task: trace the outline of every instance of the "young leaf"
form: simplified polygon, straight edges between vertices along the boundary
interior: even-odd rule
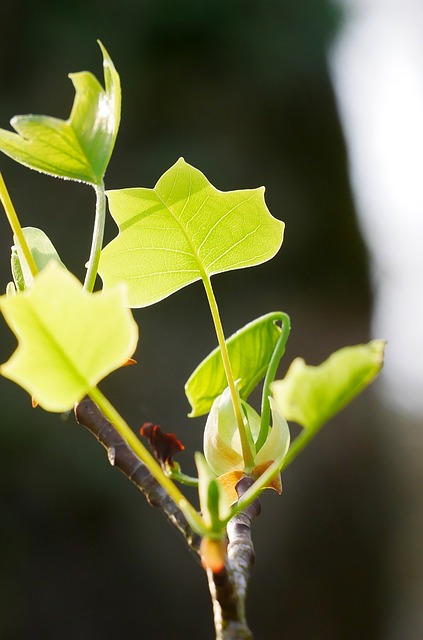
[[[51,175],[98,185],[102,180],[112,153],[120,121],[121,94],[119,77],[105,48],[99,42],[103,56],[105,90],[91,73],[85,72],[70,74],[76,93],[72,110],[69,119],[65,121],[52,117],[36,115],[16,116],[10,121],[17,134],[0,128],[0,150],[18,162],[31,168]]]
[[[137,188],[111,191],[107,192],[111,212],[119,227],[119,235],[103,249],[100,261],[99,272],[106,288],[123,281],[128,284],[130,307],[141,307],[155,303],[194,281],[207,278],[215,273],[257,265],[273,257],[282,244],[284,224],[269,213],[264,201],[264,188],[224,192],[215,189],[201,172],[188,164],[181,158],[160,178],[154,189]]]
[[[56,250],[47,235],[40,229],[33,227],[26,227],[22,229],[23,234],[36,264],[38,271],[43,270],[52,259],[64,266]],[[32,285],[33,277],[27,264],[18,240],[16,236],[14,236],[15,245],[12,249],[12,270],[17,288],[21,290]],[[24,285],[22,288],[19,278],[22,273]]]
[[[238,389],[240,397],[245,400],[265,374],[281,332],[281,328],[274,322],[278,319],[278,314],[270,313],[249,323],[230,337],[227,341],[227,347],[234,377],[238,382]],[[223,392],[227,385],[220,349],[216,347],[199,365],[192,374],[185,385],[185,392],[192,408],[190,417],[200,416],[209,412],[214,401]]]
[[[11,271],[15,288],[17,291],[21,291],[25,290],[26,286],[22,268],[21,263],[16,246],[12,246],[11,251]]]
[[[123,289],[117,289],[102,293],[90,294],[84,291],[78,280],[55,261],[51,261],[47,267],[35,278],[33,286],[22,293],[12,297],[0,296],[0,309],[19,342],[17,349],[8,362],[0,367],[0,372],[20,385],[37,399],[38,403],[46,410],[60,412],[69,410],[104,377],[113,370],[123,365],[135,350],[138,334],[137,326],[127,308]]]
[[[226,520],[230,513],[230,507],[224,491],[208,465],[204,457],[200,452],[195,452],[195,462],[197,467],[199,480],[199,485],[198,489],[202,516],[207,526],[216,534],[222,533],[222,526],[221,522]]]
[[[378,374],[383,364],[385,342],[381,340],[374,340],[367,344],[343,348],[333,354],[319,366],[306,365],[302,358],[296,358],[291,365],[284,379],[274,382],[271,386],[274,398],[285,418],[295,422],[307,429],[313,431],[318,429],[326,422],[356,397],[365,387],[369,385]]]

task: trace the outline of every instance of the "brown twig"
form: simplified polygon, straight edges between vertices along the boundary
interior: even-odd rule
[[[216,634],[216,640],[252,640],[253,636],[246,622],[245,607],[246,592],[251,568],[254,561],[254,549],[251,537],[251,525],[255,517],[259,515],[261,508],[258,498],[243,512],[234,517],[227,525],[228,544],[226,565],[221,572],[213,574],[211,570],[207,570],[209,585],[212,601]],[[76,421],[87,428],[106,449],[110,463],[117,468],[140,489],[151,505],[160,508],[168,520],[183,537],[190,550],[199,555],[201,537],[194,532],[177,506],[112,425],[105,417],[97,406],[88,396],[75,406]],[[251,485],[253,480],[245,476],[238,483],[236,489],[240,498]]]
[[[160,508],[168,520],[182,535],[190,549],[198,556],[200,543],[200,536],[194,532],[187,522],[185,517],[167,493],[152,475],[144,464],[132,450],[110,422],[108,421],[94,402],[87,396],[75,406],[75,414],[77,422],[87,428],[106,449],[110,464],[118,469],[141,490],[151,505]]]
[[[225,567],[221,572],[214,574],[208,569],[209,588],[212,600],[216,635],[216,640],[252,640],[253,637],[246,620],[245,605],[246,596],[251,567],[254,562],[255,554],[251,536],[251,526],[254,519],[260,514],[261,508],[260,501],[257,499],[243,512],[234,517],[228,524],[227,528],[228,540],[227,559]],[[238,483],[236,489],[240,498],[253,482],[252,478],[244,477]]]

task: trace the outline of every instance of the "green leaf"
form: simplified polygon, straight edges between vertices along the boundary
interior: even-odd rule
[[[18,162],[31,168],[51,175],[98,185],[102,180],[112,153],[120,121],[121,94],[119,77],[105,48],[99,43],[103,56],[105,90],[90,72],[83,72],[70,74],[76,93],[70,117],[66,121],[51,117],[39,115],[16,116],[10,121],[17,134],[0,128],[0,150]]]
[[[281,329],[276,323],[280,314],[276,313],[269,313],[249,323],[230,337],[227,341],[228,351],[234,377],[238,382],[238,389],[241,399],[246,400],[254,388],[264,376],[281,333]],[[203,415],[209,412],[214,401],[223,392],[227,385],[226,375],[223,365],[220,349],[216,348],[197,367],[185,384],[185,392],[192,408],[189,417],[195,417]]]
[[[85,292],[77,279],[55,261],[51,261],[48,265],[35,279],[32,287],[13,297],[0,296],[0,309],[19,342],[18,347],[8,362],[0,367],[0,372],[27,390],[46,410],[60,412],[67,411],[109,373],[124,364],[135,350],[138,334],[137,327],[127,306],[123,288],[92,294]]]
[[[296,358],[291,365],[284,379],[274,382],[271,386],[273,395],[285,419],[294,421],[308,430],[317,430],[334,415],[349,403],[364,389],[371,383],[378,374],[383,364],[385,341],[375,340],[367,344],[343,348],[333,354],[319,366],[311,366],[306,364],[302,358]]]
[[[107,192],[111,212],[119,227],[119,235],[103,249],[100,261],[99,272],[106,288],[123,281],[128,284],[130,307],[140,307],[150,305],[170,295],[184,286],[217,273],[259,264],[273,257],[282,244],[284,224],[271,216],[264,202],[264,188],[224,192],[215,189],[201,172],[188,164],[181,158],[160,178],[154,189],[134,188]]]
[[[33,227],[26,227],[22,229],[23,234],[39,271],[43,270],[52,259],[64,266],[56,250],[47,235],[40,229]],[[28,266],[16,235],[14,237],[15,246],[12,247],[12,272],[17,287],[20,291],[32,285],[34,279]],[[22,285],[21,278],[23,278],[23,287]]]
[[[225,522],[230,513],[230,506],[225,493],[214,474],[208,465],[205,458],[200,452],[195,452],[195,461],[198,472],[199,484],[198,488],[199,494],[201,512],[205,523],[214,533],[220,533],[222,529],[222,522]]]
[[[17,247],[12,245],[11,252],[11,269],[13,280],[15,286],[17,291],[21,291],[25,290],[26,286],[20,259],[18,253]]]

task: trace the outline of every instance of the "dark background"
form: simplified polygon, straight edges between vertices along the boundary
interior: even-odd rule
[[[201,170],[221,190],[265,186],[269,211],[286,223],[285,243],[277,258],[257,268],[216,276],[214,283],[227,335],[262,313],[282,309],[291,315],[293,328],[281,375],[297,354],[316,365],[340,346],[368,341],[371,306],[367,254],[357,226],[347,172],[346,151],[327,67],[327,50],[343,18],[331,3],[320,0],[279,1],[177,0],[101,2],[32,2],[17,0],[3,5],[0,32],[0,126],[6,128],[12,115],[31,112],[67,118],[75,94],[66,73],[88,69],[102,80],[101,56],[95,40],[101,38],[120,73],[123,92],[122,125],[106,178],[107,187],[151,186],[181,156]],[[0,638],[7,640],[81,640],[125,638],[210,640],[213,636],[211,610],[204,574],[172,530],[124,477],[110,468],[102,448],[73,420],[31,409],[29,396],[5,378],[0,381]],[[404,489],[395,464],[381,443],[386,417],[370,389],[330,424],[284,476],[284,496],[264,495],[264,511],[253,529],[257,555],[249,593],[249,620],[258,640],[372,640],[384,637],[396,588],[390,553]],[[179,459],[185,470],[192,471],[192,451],[201,448],[203,419],[189,420],[183,384],[196,365],[216,344],[202,288],[197,283],[153,307],[134,311],[141,329],[136,366],[116,372],[101,386],[136,431],[146,419],[178,434],[188,449]],[[2,156],[0,166],[23,225],[40,226],[50,236],[67,266],[82,280],[88,256],[95,194],[87,187],[34,173]],[[4,218],[0,219],[0,269],[3,288],[9,277],[10,234]],[[16,347],[13,337],[1,320],[0,355],[3,363]],[[116,234],[111,218],[106,229],[108,240]]]

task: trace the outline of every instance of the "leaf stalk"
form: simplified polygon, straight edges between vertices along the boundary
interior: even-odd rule
[[[95,219],[93,233],[91,248],[89,260],[87,266],[87,270],[84,283],[84,290],[91,292],[93,291],[97,275],[101,251],[103,243],[106,212],[106,198],[105,194],[104,181],[102,180],[99,184],[95,185],[96,201]]]
[[[282,323],[281,333],[270,361],[266,374],[263,386],[261,409],[261,420],[259,436],[256,442],[256,451],[258,452],[264,444],[267,437],[270,420],[270,404],[269,400],[270,392],[270,384],[274,381],[280,361],[285,351],[286,344],[290,333],[290,319],[288,315],[282,312],[275,313],[275,321],[278,320]]]
[[[224,368],[231,396],[240,437],[242,452],[246,471],[252,470],[254,466],[254,455],[248,437],[244,417],[236,387],[222,325],[217,303],[209,276],[205,272],[203,275],[203,281],[219,345],[221,353]]]
[[[1,172],[0,173],[0,199],[6,214],[9,224],[14,235],[22,250],[24,257],[32,276],[34,277],[38,274],[38,269],[35,262],[25,238],[15,209],[12,202]]]
[[[167,492],[172,499],[185,516],[190,525],[201,535],[204,535],[207,531],[205,524],[199,514],[174,483],[164,472],[159,464],[145,447],[122,417],[97,387],[91,389],[88,395],[91,399],[99,408],[107,419],[110,421],[132,450],[146,466],[154,477]]]

